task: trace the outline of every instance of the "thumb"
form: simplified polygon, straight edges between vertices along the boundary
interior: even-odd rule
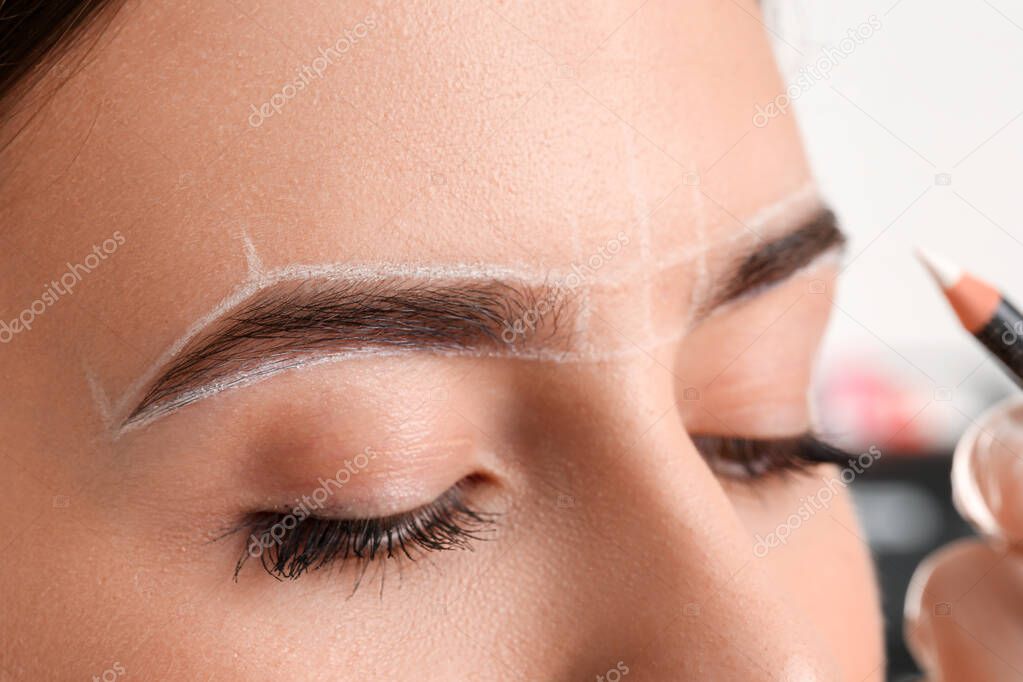
[[[935,552],[917,568],[908,590],[905,608],[906,641],[918,662],[934,680],[1023,680],[1023,649],[1018,645],[1023,639],[1023,555],[1012,547],[1023,541],[1023,400],[1016,399],[993,408],[972,425],[957,446],[953,464],[953,496],[957,509],[985,538],[960,541]]]
[[[923,561],[914,574],[906,596],[904,630],[906,642],[918,664],[927,674],[927,680],[947,682],[994,682],[1023,680],[1023,580],[1023,563],[1020,556],[993,549],[983,542],[973,539],[956,542],[941,549]]]
[[[979,417],[966,432],[956,448],[952,471],[953,500],[959,513],[983,535],[1004,540],[1010,544],[1020,544],[1023,540],[1023,399],[1015,398],[1000,404]]]

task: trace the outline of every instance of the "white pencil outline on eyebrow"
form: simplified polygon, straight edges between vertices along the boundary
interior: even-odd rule
[[[253,242],[247,230],[243,226],[242,231],[243,246],[248,270],[249,280],[251,281],[260,279],[263,275],[264,270],[263,265]]]
[[[90,393],[104,423],[105,427],[109,429],[113,424],[113,411],[108,396],[97,375],[87,363],[83,363],[83,371],[90,389]]]
[[[250,278],[187,329],[148,369],[132,383],[113,407],[113,415],[121,415],[118,420],[126,420],[126,410],[149,382],[195,337],[259,291],[281,282],[312,279],[373,282],[389,279],[444,279],[456,281],[484,281],[503,280],[510,283],[541,285],[562,284],[567,275],[554,270],[545,276],[502,265],[321,264],[317,265],[293,265],[265,271],[247,232],[243,232],[243,244]],[[652,272],[682,265],[693,259],[702,257],[712,248],[749,238],[749,230],[763,227],[797,205],[806,210],[805,204],[819,204],[814,184],[809,181],[776,202],[760,210],[742,225],[748,229],[733,233],[721,240],[676,252],[653,264],[640,263],[622,272],[618,277],[601,279],[600,284],[613,284],[630,279],[637,271]],[[512,354],[485,353],[487,355],[541,361],[572,362],[600,362],[630,356],[643,350],[626,348],[617,352],[586,354],[567,352],[519,352]],[[366,349],[347,353],[331,353],[302,361],[271,373],[258,372],[258,367],[248,375],[268,378],[288,369],[299,368],[313,361],[317,364],[333,359],[340,360],[373,355],[395,355],[395,350]],[[147,411],[127,421],[123,421],[114,438],[146,420]],[[204,386],[189,392],[206,397],[244,384],[232,382],[217,390],[203,394]],[[689,329],[680,329],[678,334],[652,340],[658,345],[681,338]],[[591,285],[582,288],[588,298]],[[479,354],[468,351],[455,353],[459,355]]]
[[[326,281],[374,282],[392,279],[445,279],[453,281],[485,281],[500,280],[516,283],[540,285],[551,280],[538,277],[523,278],[516,270],[501,267],[437,266],[324,264],[326,265],[288,266],[274,270],[262,272],[258,278],[249,280],[219,302],[213,309],[190,326],[157,360],[148,370],[135,380],[115,406],[115,413],[123,413],[126,407],[145,385],[154,379],[158,371],[172,359],[193,339],[206,328],[223,318],[226,313],[235,308],[258,292],[281,282],[315,279]]]
[[[190,404],[225,391],[255,384],[281,373],[333,362],[349,361],[371,357],[376,358],[407,355],[413,352],[407,349],[357,349],[349,351],[312,353],[278,361],[269,361],[250,369],[233,374],[186,391],[165,402],[155,403],[122,424],[113,435],[115,440],[125,433],[153,422]],[[632,342],[620,349],[601,353],[569,351],[528,350],[511,353],[482,350],[469,350],[435,349],[417,352],[449,357],[490,357],[542,362],[575,363],[599,363],[648,355],[660,346],[678,341],[691,330],[680,326],[674,333],[649,338],[645,343]],[[814,269],[840,260],[833,249],[823,253],[785,278],[784,282]],[[744,296],[716,308],[706,319],[714,317],[746,301]],[[775,285],[769,285],[761,291],[767,291]]]
[[[707,258],[708,252],[704,251],[697,260],[697,272],[696,279],[690,293],[689,307],[685,327],[690,328],[694,325],[697,312],[706,300],[710,282]],[[707,242],[707,225],[706,200],[697,183],[692,190],[693,199],[697,214],[697,228],[701,241]]]
[[[634,222],[638,229],[639,255],[641,263],[649,260],[652,246],[651,217],[644,184],[640,180],[636,161],[638,154],[634,130],[622,121],[618,127],[623,136],[623,145],[626,149],[628,188],[633,198]],[[645,283],[642,300],[644,332],[648,336],[653,334],[652,278],[647,277]],[[700,247],[705,243],[700,230]]]

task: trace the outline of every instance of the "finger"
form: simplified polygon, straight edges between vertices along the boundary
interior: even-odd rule
[[[904,630],[906,641],[917,662],[930,679],[945,682],[1023,680],[1023,574],[1023,557],[1015,553],[993,549],[982,541],[971,539],[951,544],[931,555],[916,570],[907,593]]]
[[[988,536],[1002,538],[1013,544],[1023,543],[1023,399],[1013,399],[998,406],[981,416],[967,431],[956,448],[952,472],[953,499],[960,514],[981,533]]]

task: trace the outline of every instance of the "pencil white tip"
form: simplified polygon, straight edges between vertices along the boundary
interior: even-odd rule
[[[962,269],[954,263],[943,257],[921,248],[917,248],[916,256],[936,281],[945,289],[950,288],[956,284],[962,276]]]

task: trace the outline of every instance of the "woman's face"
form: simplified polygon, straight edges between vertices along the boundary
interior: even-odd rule
[[[47,78],[70,77],[59,90],[42,82],[8,124],[25,126],[3,154],[0,367],[5,384],[0,588],[4,670],[15,678],[262,679],[779,679],[881,679],[881,631],[870,563],[838,467],[818,466],[803,474],[751,476],[715,443],[798,436],[812,425],[806,397],[813,357],[829,315],[836,237],[818,202],[791,116],[753,117],[784,91],[753,1],[611,3],[285,3],[131,2],[62,59]]]

